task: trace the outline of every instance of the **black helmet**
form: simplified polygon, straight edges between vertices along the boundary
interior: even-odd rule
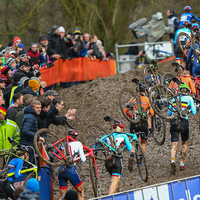
[[[141,83],[139,83],[139,90],[145,90],[143,91],[147,90],[147,89],[146,85],[145,85]]]
[[[71,129],[67,131],[68,135],[70,136],[77,137],[78,136],[78,132],[74,131],[76,130]]]

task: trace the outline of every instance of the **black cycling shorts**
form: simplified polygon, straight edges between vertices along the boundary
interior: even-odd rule
[[[182,58],[183,56],[182,57],[183,54],[180,48],[178,42],[175,46],[175,54],[176,58]]]
[[[120,157],[116,156],[112,156],[109,160],[105,161],[105,166],[107,170],[111,176],[116,176],[120,178],[121,177],[122,169],[122,162],[123,158],[122,156]]]
[[[145,140],[146,141],[148,137],[148,122],[145,120],[141,120],[140,122],[133,124],[132,122],[130,125],[130,133],[134,133],[133,131],[134,129],[135,133],[140,132],[144,132],[145,134],[146,135],[141,135],[141,139]]]
[[[9,197],[11,198],[14,199],[13,195],[15,190],[15,188],[12,181],[7,180],[5,181],[0,183],[0,186],[3,191],[4,191],[8,198]]]
[[[187,141],[189,137],[189,124],[188,120],[184,119],[179,119],[179,122],[177,124],[173,122],[176,122],[176,119],[172,119],[174,120],[171,120],[170,124],[170,128],[171,142],[178,142],[179,140],[179,133],[181,133],[182,142],[183,141]]]

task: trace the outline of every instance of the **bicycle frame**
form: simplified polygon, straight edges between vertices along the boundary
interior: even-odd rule
[[[53,144],[52,145],[57,151],[60,155],[60,156],[57,154],[53,152],[52,153],[54,156],[61,160],[64,159],[66,162],[67,158],[55,145],[56,145],[62,141],[66,139],[67,141],[67,147],[69,143],[69,141],[78,141],[76,140],[71,137],[67,135],[67,136],[61,139]],[[83,148],[89,153],[83,154],[86,156],[84,157],[89,157],[89,156],[93,157],[95,165],[97,178],[98,178],[98,173],[97,169],[96,158],[94,157],[94,153],[92,148],[88,148],[88,147],[82,144]],[[74,158],[74,162],[76,162],[81,159],[79,155],[78,157]]]

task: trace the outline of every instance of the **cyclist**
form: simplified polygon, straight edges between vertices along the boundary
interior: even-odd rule
[[[192,79],[188,76],[185,75],[185,67],[184,69],[183,65],[179,65],[178,63],[173,63],[171,64],[177,66],[175,67],[175,71],[177,74],[178,79],[180,75],[180,81],[185,82],[183,83],[187,83],[190,88],[190,92],[195,95],[196,91],[195,87],[194,87]],[[171,82],[169,86],[169,89],[170,87],[173,91],[174,90],[178,91],[178,84],[172,81]]]
[[[122,169],[122,164],[123,158],[122,154],[120,155],[116,155],[114,154],[111,158],[106,161],[105,162],[105,166],[110,175],[112,176],[111,181],[111,185],[109,189],[109,193],[107,194],[111,194],[116,193],[119,186],[119,182],[121,177]],[[113,132],[113,134],[115,138],[117,146],[118,148],[124,141],[128,151],[130,151],[132,150],[132,146],[129,140],[127,135],[121,133],[124,129],[124,125],[122,122],[118,121],[119,122],[113,122],[112,126],[114,134]],[[106,138],[106,141],[109,145],[110,143],[110,142],[109,138]]]
[[[59,182],[60,194],[60,200],[61,200],[64,195],[65,195],[67,191],[68,181],[69,180],[76,190],[78,194],[79,200],[84,200],[84,189],[83,184],[76,170],[76,166],[75,164],[71,167],[70,167],[65,164],[64,164],[60,166],[59,171],[58,178]],[[68,146],[68,150],[70,154],[70,156],[72,156],[76,153],[79,153],[82,163],[86,161],[86,158],[83,151],[83,147],[80,141],[71,141]],[[76,140],[77,140],[78,136],[78,133],[74,130],[68,130],[67,132],[69,136]],[[58,149],[61,150],[62,147],[60,145]],[[58,153],[56,150],[54,153]],[[66,147],[66,142],[65,145]]]
[[[171,120],[170,123],[170,132],[172,145],[171,154],[171,174],[175,175],[176,169],[175,161],[176,153],[178,149],[178,147],[179,141],[178,143],[179,137],[179,133],[181,133],[182,143],[182,150],[180,166],[180,170],[184,170],[185,168],[185,160],[187,152],[187,147],[189,135],[189,127],[188,116],[187,113],[184,119],[182,118],[177,119],[177,118]],[[180,85],[181,97],[181,102],[182,110],[187,109],[188,106],[192,106],[191,107],[190,109],[192,114],[195,115],[196,113],[196,108],[192,97],[188,95],[190,91],[190,87],[185,83]],[[171,104],[168,111],[168,115],[171,116],[173,115],[172,107]],[[176,106],[176,103],[174,99],[172,99],[172,102],[173,106]],[[177,121],[178,119],[178,123]]]
[[[0,187],[3,188],[3,189],[7,196],[13,199],[14,199],[13,195],[15,190],[14,183],[15,179],[20,177],[23,175],[21,174],[20,173],[23,166],[24,160],[28,160],[29,158],[29,156],[28,149],[27,149],[23,151],[21,150],[17,151],[16,153],[19,157],[20,158],[15,158],[10,161],[7,166],[7,168],[10,168],[7,174],[15,172],[15,174],[7,179],[6,181],[0,183]]]
[[[174,40],[175,50],[176,62],[179,64],[181,64],[181,60],[183,56],[183,54],[179,46],[178,41],[178,34],[182,32],[183,32],[189,35],[190,36],[191,36],[191,32],[189,28],[186,28],[191,24],[190,21],[187,20],[183,22],[183,28],[179,29],[176,31]],[[185,44],[186,40],[185,42],[186,37],[184,36],[183,35],[180,39],[182,45],[186,45]]]
[[[192,8],[189,6],[185,6],[184,9],[184,13],[181,15],[180,20],[179,27],[182,28],[184,23],[185,20],[186,22],[186,20],[190,22],[191,23],[192,18],[195,18],[196,21],[200,22],[200,18],[197,17],[193,14],[191,14]]]
[[[130,123],[130,133],[137,132],[144,132],[145,134],[146,135],[141,135],[141,144],[144,151],[145,153],[146,149],[146,142],[149,134],[151,134],[151,128],[149,128],[151,123],[151,119],[152,118],[148,117],[149,120],[147,122],[147,119],[141,119],[140,122],[133,124],[134,123]],[[154,112],[150,104],[149,98],[145,96],[146,91],[147,89],[145,85],[140,83],[139,85],[139,89],[141,101],[141,107],[145,108],[144,109],[144,112],[149,111],[150,116],[153,116],[154,114]],[[133,169],[133,165],[134,151],[132,150],[130,154],[130,156],[128,166],[129,171],[132,171]],[[127,108],[126,107],[124,111],[129,117],[133,118],[135,116],[131,116],[131,114],[129,113]],[[133,101],[133,102],[137,107],[137,103],[134,98]],[[142,165],[142,156],[140,156],[140,161]],[[149,123],[149,127],[148,125]]]

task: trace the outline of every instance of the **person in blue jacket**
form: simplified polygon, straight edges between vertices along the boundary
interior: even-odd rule
[[[179,28],[182,28],[184,23],[184,21],[189,21],[191,23],[192,18],[193,18],[197,21],[200,22],[200,18],[197,17],[193,14],[191,14],[192,8],[189,6],[185,6],[184,8],[184,12],[181,16],[180,19]]]
[[[185,160],[187,153],[187,147],[189,136],[189,127],[188,116],[186,113],[185,118],[175,119],[177,118],[175,118],[170,121],[170,132],[172,145],[171,154],[171,174],[175,175],[176,170],[175,159],[178,148],[179,140],[179,134],[181,134],[182,142],[182,150],[180,166],[180,170],[185,170]],[[181,94],[180,99],[181,97],[181,110],[190,109],[193,116],[196,114],[196,109],[193,98],[189,96],[190,90],[190,86],[185,83],[180,85],[180,90]],[[175,99],[172,99],[173,108],[172,105],[169,106],[168,115],[171,116],[176,112],[173,112],[175,106],[176,108],[176,103]],[[178,98],[177,96],[178,100],[179,102],[179,96]],[[191,106],[190,107],[190,108],[187,107]]]
[[[14,175],[10,177],[5,181],[0,183],[0,186],[4,191],[7,196],[13,199],[14,199],[13,195],[15,190],[14,183],[15,179],[16,179],[22,176],[21,171],[21,170],[23,166],[24,160],[28,160],[29,158],[28,148],[27,151],[22,151],[20,150],[15,153],[20,157],[18,157],[13,159],[9,162],[7,166],[9,169],[8,174],[14,172]]]

